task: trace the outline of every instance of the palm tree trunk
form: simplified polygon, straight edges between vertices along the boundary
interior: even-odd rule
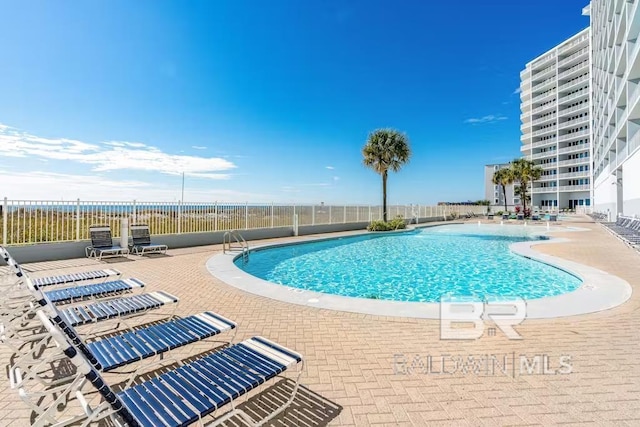
[[[387,222],[387,180],[388,172],[386,169],[382,174],[382,178],[383,198],[383,221]]]
[[[522,200],[523,210],[523,216],[526,210],[526,205],[527,191],[527,187],[528,183],[525,182],[524,185],[522,183],[521,186],[522,190],[521,191]]]
[[[508,209],[506,195],[506,187],[503,183],[502,187],[504,199],[505,209],[504,208],[504,213],[507,213]]]

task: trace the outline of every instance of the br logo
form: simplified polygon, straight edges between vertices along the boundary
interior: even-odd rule
[[[524,299],[520,298],[488,297],[483,299],[477,297],[443,296],[440,301],[440,338],[444,340],[475,340],[483,336],[486,323],[494,323],[487,328],[487,334],[491,336],[496,334],[496,328],[510,339],[518,340],[523,338],[514,328],[526,318],[526,303]]]

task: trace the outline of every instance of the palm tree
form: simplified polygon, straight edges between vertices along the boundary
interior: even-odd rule
[[[504,212],[506,213],[508,210],[506,194],[506,186],[512,184],[514,180],[513,171],[508,167],[497,170],[493,175],[492,180],[493,184],[501,186],[503,194],[505,207]]]
[[[387,185],[388,171],[391,170],[395,172],[399,171],[404,164],[408,163],[411,155],[408,138],[405,134],[393,129],[378,129],[369,134],[367,141],[362,151],[364,165],[372,169],[382,176],[383,204],[383,220],[387,222]]]
[[[540,166],[536,166],[534,162],[527,159],[520,158],[515,160],[511,163],[511,168],[514,180],[519,182],[520,186],[519,193],[521,197],[523,205],[523,211],[526,211],[526,204],[529,198],[527,194],[527,190],[529,183],[540,179],[543,171]]]

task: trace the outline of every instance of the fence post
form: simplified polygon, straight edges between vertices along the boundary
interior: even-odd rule
[[[178,210],[177,221],[178,219],[177,228],[177,234],[181,234],[181,227],[182,207],[182,202],[183,201],[179,200],[178,205]]]
[[[344,208],[343,217],[343,223],[347,223],[347,207],[345,204]]]
[[[371,205],[368,205],[368,212],[369,222],[373,221],[372,220],[372,218]]]
[[[297,205],[293,204],[293,211],[292,222],[292,226],[295,227],[296,219],[296,206]],[[294,229],[295,231],[295,228]]]
[[[272,201],[271,206],[271,228],[274,228],[274,204]]]
[[[80,200],[78,197],[76,207],[76,241],[80,241],[80,227],[81,223],[80,214]]]
[[[216,200],[214,203],[214,231],[217,231],[218,229],[218,205]]]
[[[356,222],[359,222],[359,211],[360,207],[358,206],[356,206]]]
[[[332,224],[332,207],[330,204],[329,209],[329,224]]]
[[[2,209],[3,217],[3,245],[7,245],[8,220],[8,201],[7,197],[4,197],[3,204],[3,211]]]
[[[404,209],[405,212],[404,215],[405,220],[407,217],[407,207],[405,204]]]
[[[245,202],[245,230],[248,229],[249,229],[248,218],[248,202],[249,201]]]
[[[312,225],[315,225],[315,205],[312,205]]]
[[[132,206],[132,218],[133,224],[137,224],[137,208],[136,201],[134,198]]]

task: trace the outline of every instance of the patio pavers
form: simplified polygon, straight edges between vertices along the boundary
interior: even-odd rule
[[[149,291],[164,290],[182,298],[177,314],[186,315],[206,310],[213,310],[239,323],[237,341],[260,334],[305,355],[306,365],[301,396],[275,425],[491,425],[544,425],[566,423],[583,423],[636,425],[640,423],[640,365],[636,360],[640,343],[640,253],[614,238],[599,225],[585,219],[584,223],[564,223],[589,228],[589,232],[563,232],[555,235],[568,238],[570,242],[536,247],[542,252],[590,265],[621,277],[632,285],[634,292],[630,300],[622,306],[603,312],[566,318],[526,321],[516,328],[523,337],[522,341],[509,340],[500,333],[473,341],[440,340],[438,320],[395,318],[332,311],[294,305],[242,292],[213,278],[205,267],[206,260],[222,250],[220,246],[200,247],[168,251],[170,256],[130,257],[135,262],[107,262],[129,276],[134,276],[146,282]],[[0,383],[0,425],[28,425],[30,412],[8,385],[8,380]],[[571,373],[553,375],[520,373],[520,354],[532,361],[534,356],[548,357],[548,372],[560,370],[560,356],[570,356]],[[83,260],[40,264],[28,266],[35,276],[95,269],[100,263]],[[250,411],[264,414],[265,407],[289,388],[285,380],[274,384],[259,394],[252,394],[245,404]],[[470,365],[469,356],[517,362],[503,373],[499,366],[492,372]],[[186,357],[208,350],[211,344],[199,343],[181,350],[177,355]],[[465,362],[447,364],[448,374],[437,369],[442,356],[447,359],[462,357]],[[11,354],[3,345],[0,349],[0,361],[4,366]],[[413,361],[413,370],[406,368]]]

